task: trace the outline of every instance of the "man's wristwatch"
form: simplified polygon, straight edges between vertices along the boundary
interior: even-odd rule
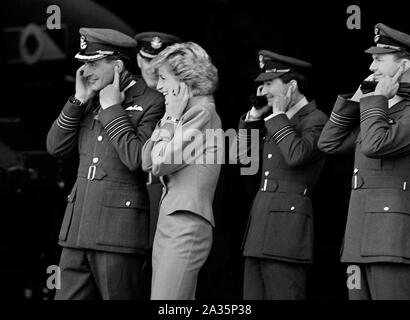
[[[80,106],[84,105],[84,103],[82,102],[73,95],[69,98],[69,102],[75,105]]]

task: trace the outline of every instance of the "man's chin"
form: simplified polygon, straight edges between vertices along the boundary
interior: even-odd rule
[[[91,87],[92,91],[98,92],[102,89],[104,88],[99,84],[97,83],[92,83],[94,84],[90,84],[90,89]]]

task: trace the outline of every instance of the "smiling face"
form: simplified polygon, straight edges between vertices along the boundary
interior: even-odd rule
[[[379,81],[382,77],[386,76],[393,77],[398,70],[401,64],[401,60],[396,58],[393,54],[372,54],[373,61],[369,69],[373,73],[374,77],[374,81]]]
[[[166,96],[172,92],[172,90],[178,90],[179,85],[181,82],[171,73],[168,65],[166,64],[162,64],[158,69],[158,75],[159,77],[156,89],[160,92],[165,96]]]
[[[286,84],[279,78],[274,78],[274,79],[266,81],[263,82],[262,91],[261,89],[261,94],[267,98],[268,102],[268,106],[272,106],[273,104],[273,99],[275,96],[286,95],[288,88],[288,84]]]
[[[83,75],[87,80],[88,84],[92,90],[97,92],[104,88],[113,81],[114,73],[114,68],[115,62],[107,59],[102,59],[90,62],[85,62],[84,65],[85,65]]]

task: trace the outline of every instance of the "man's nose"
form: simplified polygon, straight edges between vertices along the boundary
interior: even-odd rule
[[[369,68],[370,71],[373,72],[377,69],[376,61],[373,61]]]

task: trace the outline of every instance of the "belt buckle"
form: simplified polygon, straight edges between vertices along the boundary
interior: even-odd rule
[[[95,165],[91,165],[89,168],[87,178],[89,180],[94,180],[96,171],[96,167]]]

